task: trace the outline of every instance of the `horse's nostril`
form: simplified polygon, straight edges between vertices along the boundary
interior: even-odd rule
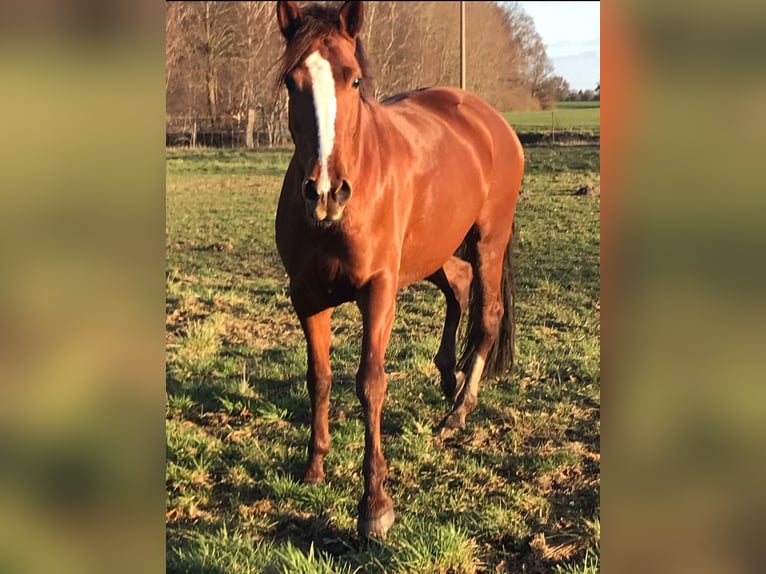
[[[351,186],[347,180],[343,179],[340,187],[336,190],[335,195],[335,199],[338,204],[342,206],[347,202],[351,195]]]
[[[320,198],[317,190],[316,181],[312,179],[306,179],[303,183],[303,194],[306,199],[312,201],[316,201]]]

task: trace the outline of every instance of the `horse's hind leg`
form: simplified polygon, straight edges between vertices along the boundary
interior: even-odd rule
[[[446,398],[453,403],[457,400],[465,379],[464,373],[456,373],[456,335],[462,315],[468,303],[471,282],[473,275],[471,264],[456,257],[451,257],[442,268],[426,279],[438,287],[445,296],[447,307],[445,322],[438,352],[434,359],[441,376],[441,388]]]
[[[457,398],[456,403],[451,413],[445,417],[438,427],[442,430],[449,428],[462,428],[465,424],[466,416],[474,410],[478,402],[478,388],[490,349],[497,339],[504,311],[501,294],[502,267],[505,249],[511,233],[488,233],[484,236],[479,228],[479,237],[475,245],[476,258],[474,262],[474,271],[479,304],[471,307],[470,314],[480,313],[480,317],[471,317],[471,322],[475,322],[478,328],[476,333],[468,333],[467,337],[476,337],[475,347],[476,351],[467,373],[465,383]]]

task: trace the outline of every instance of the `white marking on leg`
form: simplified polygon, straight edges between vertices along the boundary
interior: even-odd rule
[[[479,355],[476,355],[473,363],[471,369],[467,385],[465,387],[466,392],[475,399],[478,395],[478,388],[480,380],[484,370],[485,362]]]
[[[315,111],[317,122],[319,146],[320,175],[317,185],[318,194],[327,194],[330,190],[330,185],[328,161],[334,146],[336,109],[335,84],[330,63],[317,52],[314,52],[304,60],[311,76]]]

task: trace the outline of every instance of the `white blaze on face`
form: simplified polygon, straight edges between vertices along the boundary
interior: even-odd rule
[[[336,105],[335,84],[330,63],[317,52],[314,52],[304,61],[311,77],[314,101],[314,105],[317,122],[319,146],[320,175],[317,185],[318,194],[327,194],[330,190],[330,182],[328,170],[328,161],[333,149],[335,132]]]

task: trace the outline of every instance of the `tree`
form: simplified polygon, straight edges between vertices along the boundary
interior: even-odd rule
[[[232,27],[234,4],[219,2],[203,2],[193,4],[196,8],[199,25],[201,29],[201,41],[198,47],[204,58],[207,103],[211,121],[215,122],[218,118],[219,75],[220,71],[224,66],[224,62],[232,56],[232,49],[236,41],[234,31]]]
[[[277,29],[273,2],[167,2],[166,7],[166,106],[169,130],[188,132],[191,125],[198,124],[202,130],[237,133],[257,131],[261,140],[276,145],[286,136],[286,92],[273,89],[277,63],[282,52],[284,39]],[[568,88],[564,80],[553,75],[551,63],[533,21],[518,3],[482,2],[466,3],[467,87],[501,110],[547,108],[566,95]],[[459,2],[423,2],[413,3],[381,1],[367,3],[362,37],[376,87],[375,95],[380,98],[417,87],[459,84]],[[253,146],[254,140],[246,137],[242,140]]]
[[[505,11],[508,31],[515,45],[515,49],[509,56],[513,61],[518,80],[538,101],[547,100],[550,87],[549,81],[554,69],[541,38],[535,27],[533,19],[524,10],[518,2],[504,2],[500,4]]]
[[[545,80],[538,91],[538,97],[543,109],[550,109],[558,102],[566,99],[570,91],[568,82],[559,76],[552,76]]]
[[[169,90],[174,78],[181,70],[181,62],[185,54],[185,27],[189,12],[187,4],[178,2],[167,2],[166,7],[166,91]]]
[[[277,31],[272,4],[264,2],[243,2],[236,4],[239,11],[239,24],[238,33],[241,38],[237,51],[238,57],[242,63],[238,72],[240,85],[238,89],[239,97],[233,115],[238,118],[247,116],[248,120],[245,134],[248,147],[254,145],[252,134],[256,120],[260,121],[260,131],[266,134],[269,146],[280,143],[280,128],[284,123],[284,113],[287,107],[283,102],[285,95],[274,91],[275,55],[279,53],[281,38]]]

